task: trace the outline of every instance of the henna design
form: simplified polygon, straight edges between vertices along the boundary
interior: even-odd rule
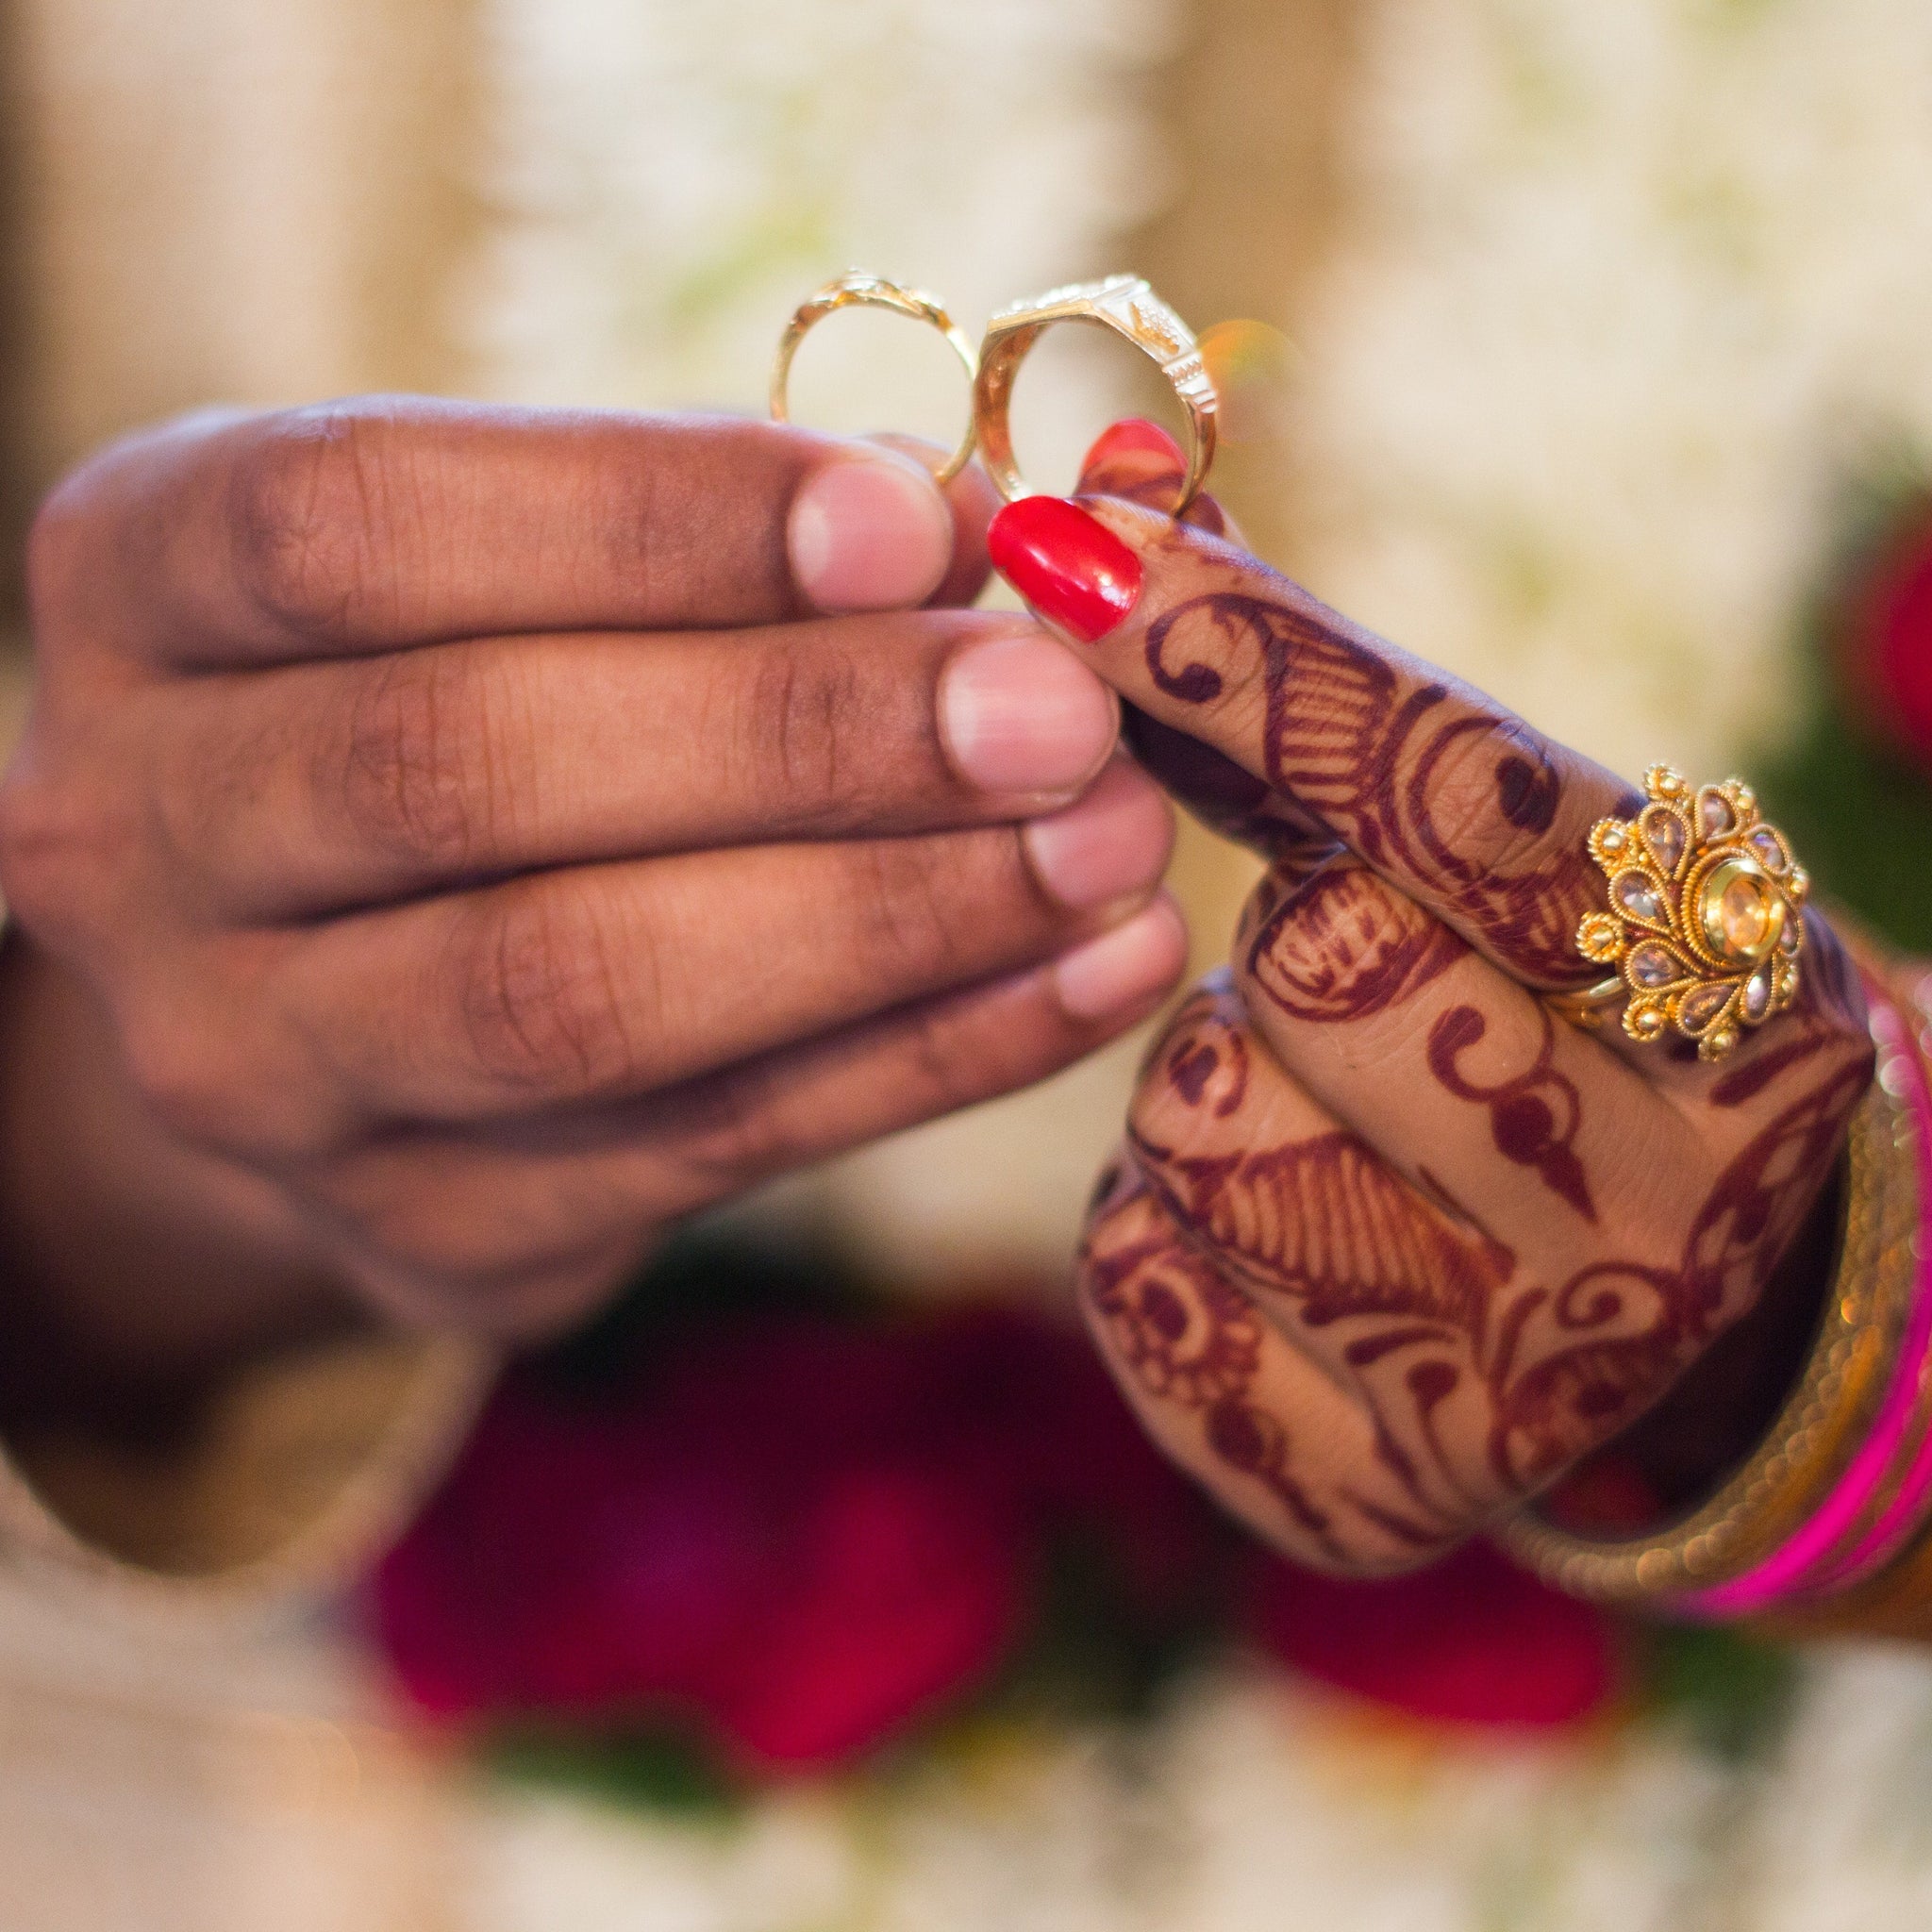
[[[1176,1017],[1149,1056],[1148,1070],[1163,1068],[1169,1087],[1191,1109],[1204,1109],[1214,1119],[1229,1119],[1247,1098],[1251,1050],[1245,1034],[1218,1009],[1213,989],[1197,995]]]
[[[1478,1336],[1487,1324],[1490,1301],[1502,1279],[1499,1256],[1486,1241],[1450,1226],[1356,1135],[1341,1130],[1254,1154],[1213,1157],[1181,1155],[1135,1133],[1130,1138],[1143,1168],[1175,1216],[1220,1257],[1263,1288],[1292,1296],[1306,1324],[1318,1329],[1360,1315],[1397,1315],[1441,1325],[1454,1334]]]
[[[1554,1069],[1555,1024],[1545,1008],[1537,1008],[1543,1035],[1537,1059],[1525,1073],[1495,1084],[1470,1081],[1458,1069],[1459,1057],[1481,1041],[1489,1029],[1484,1014],[1475,1007],[1461,1005],[1446,1009],[1434,1024],[1427,1042],[1427,1061],[1436,1080],[1457,1098],[1488,1106],[1492,1140],[1498,1151],[1514,1164],[1536,1169],[1543,1183],[1592,1224],[1598,1219],[1585,1172],[1573,1147],[1582,1119],[1580,1096],[1574,1081]]]
[[[1296,1018],[1326,1023],[1368,1019],[1407,999],[1470,950],[1465,943],[1438,920],[1357,863],[1340,859],[1327,864],[1265,909],[1261,901],[1253,908],[1261,920],[1247,948],[1247,974],[1278,1008]]]
[[[1694,1222],[1675,1269],[1652,1269],[1612,1260],[1585,1267],[1564,1283],[1548,1304],[1558,1333],[1595,1337],[1557,1346],[1518,1374],[1504,1374],[1497,1385],[1491,1460],[1519,1489],[1533,1488],[1656,1399],[1692,1353],[1744,1310],[1770,1266],[1795,1236],[1869,1075],[1861,1054],[1771,1121],[1720,1174]]]
[[[1538,1486],[1656,1402],[1696,1352],[1747,1308],[1770,1266],[1797,1232],[1869,1074],[1862,1035],[1839,1035],[1822,1077],[1768,1121],[1714,1179],[1675,1258],[1596,1257],[1560,1281],[1537,1280],[1430,1175],[1415,1186],[1395,1174],[1356,1136],[1337,1129],[1258,1149],[1243,1140],[1241,1112],[1255,1087],[1254,1044],[1218,1006],[1176,1026],[1156,1066],[1167,1093],[1199,1127],[1179,1149],[1148,1131],[1149,1110],[1138,1109],[1128,1146],[1188,1252],[1246,1303],[1275,1298],[1317,1351],[1352,1377],[1374,1425],[1376,1461],[1395,1485],[1398,1504],[1339,1488],[1330,1509],[1425,1547]],[[1428,1041],[1430,1067],[1449,1091],[1490,1108],[1499,1149],[1540,1173],[1561,1199],[1593,1221],[1595,1204],[1573,1142],[1580,1109],[1574,1087],[1552,1066],[1556,1030],[1547,1018],[1535,1062],[1506,1082],[1472,1079],[1463,1059],[1488,1031],[1475,1008],[1453,1008],[1439,1018]],[[1820,1065],[1823,1042],[1802,1063]]]
[[[1162,1108],[1137,1104],[1129,1185],[1149,1187],[1166,1225],[1155,1283],[1194,1282],[1191,1298],[1101,1284],[1091,1259],[1092,1305],[1142,1389],[1162,1378],[1200,1415],[1213,1460],[1262,1481],[1322,1548],[1348,1547],[1351,1522],[1402,1546],[1426,1550],[1542,1483],[1656,1403],[1698,1351],[1746,1309],[1809,1208],[1871,1069],[1858,985],[1822,923],[1803,1006],[1747,1058],[1688,1089],[1723,1114],[1777,1093],[1784,1105],[1717,1174],[1676,1254],[1596,1252],[1565,1277],[1536,1277],[1427,1174],[1411,1185],[1340,1128],[1265,1146],[1242,1130],[1268,1067],[1225,1003],[1194,1012],[1150,1059],[1151,1090],[1185,1121],[1179,1148],[1150,1128]],[[1208,704],[1252,665],[1265,710],[1264,783],[1222,758],[1194,772],[1222,824],[1241,826],[1281,855],[1246,910],[1241,940],[1254,984],[1283,1011],[1320,1023],[1380,1013],[1440,975],[1462,947],[1380,876],[1413,882],[1418,898],[1464,922],[1520,979],[1575,985],[1574,920],[1598,891],[1579,861],[1547,839],[1565,809],[1565,767],[1524,727],[1285,603],[1219,592],[1176,607],[1148,631],[1148,673],[1170,697]],[[1254,1404],[1255,1368],[1229,1372],[1241,1389],[1171,1381],[1197,1332],[1239,1337],[1242,1320],[1286,1328],[1359,1393],[1390,1496],[1324,1484],[1311,1531],[1285,1421]],[[1579,1155],[1580,1091],[1554,1063],[1557,1030],[1547,1012],[1532,1064],[1503,1081],[1475,1076],[1468,1060],[1489,1031],[1480,1009],[1460,1005],[1435,1019],[1425,1058],[1444,1091],[1487,1109],[1495,1147],[1595,1226],[1593,1178]],[[1164,1356],[1145,1338],[1165,1323]]]
[[[1448,913],[1482,935],[1486,949],[1518,977],[1536,985],[1571,988],[1591,976],[1574,943],[1576,922],[1599,895],[1580,836],[1573,852],[1536,842],[1524,861],[1499,864],[1493,839],[1473,857],[1458,849],[1468,830],[1491,811],[1525,832],[1545,833],[1557,821],[1563,796],[1563,776],[1540,739],[1524,725],[1440,681],[1415,683],[1400,675],[1387,651],[1357,642],[1334,615],[1244,592],[1216,591],[1194,596],[1168,610],[1149,627],[1143,648],[1149,675],[1162,692],[1189,705],[1220,699],[1226,683],[1218,664],[1257,664],[1264,704],[1263,771],[1268,781],[1381,872],[1412,881]],[[1476,806],[1465,760],[1489,758],[1488,793]]]
[[[1341,849],[1332,833],[1311,815],[1216,748],[1130,706],[1123,706],[1123,737],[1141,764],[1197,819],[1213,830],[1276,861],[1302,866],[1316,864]]]
[[[1282,1421],[1250,1398],[1259,1369],[1264,1323],[1251,1301],[1170,1230],[1156,1224],[1151,1232],[1103,1251],[1091,1229],[1082,1250],[1081,1284],[1089,1307],[1107,1332],[1112,1359],[1150,1396],[1200,1415],[1206,1444],[1217,1460],[1265,1488],[1293,1523],[1334,1562],[1347,1559],[1330,1518],[1291,1472],[1292,1441]],[[1138,1195],[1128,1194],[1111,1205],[1113,1217],[1131,1209]]]

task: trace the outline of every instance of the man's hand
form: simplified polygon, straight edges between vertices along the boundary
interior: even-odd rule
[[[970,476],[943,497],[913,457],[751,422],[531,413],[379,400],[258,418],[197,418],[110,449],[67,481],[41,514],[29,555],[39,677],[27,737],[0,791],[0,879],[19,928],[4,1002],[8,1265],[39,1305],[61,1304],[108,1348],[164,1352],[216,1307],[272,1308],[345,1290],[410,1319],[521,1335],[575,1318],[609,1291],[664,1223],[777,1172],[1046,1075],[1149,1012],[1181,971],[1184,935],[1158,887],[1172,838],[1165,800],[1114,748],[1117,707],[1103,683],[1029,619],[960,609],[981,583],[988,487]]]

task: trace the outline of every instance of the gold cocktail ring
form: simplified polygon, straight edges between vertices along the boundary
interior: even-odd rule
[[[788,385],[791,365],[801,341],[816,324],[841,308],[858,306],[884,308],[932,326],[941,334],[959,359],[971,383],[977,375],[977,356],[972,343],[934,296],[854,269],[828,282],[798,306],[781,337],[770,385],[770,413],[774,422],[789,423]],[[962,440],[934,475],[941,486],[959,474],[973,456],[975,442],[975,424],[970,415]]]
[[[1177,516],[1194,500],[1214,460],[1218,397],[1191,330],[1142,277],[1120,275],[1097,282],[1067,286],[1003,308],[991,319],[981,346],[973,409],[981,461],[1008,502],[1033,493],[1017,468],[1008,419],[1012,390],[1021,364],[1041,334],[1058,323],[1077,322],[1104,327],[1124,338],[1158,364],[1186,411],[1190,433],[1185,479],[1171,513]]]
[[[1604,818],[1590,832],[1589,851],[1608,880],[1609,909],[1584,916],[1576,939],[1584,958],[1612,970],[1614,977],[1568,999],[1582,1018],[1608,1000],[1627,995],[1622,1023],[1636,1041],[1657,1041],[1673,1031],[1696,1042],[1701,1058],[1717,1060],[1737,1047],[1742,1032],[1788,1008],[1797,993],[1805,933],[1801,910],[1810,882],[1780,832],[1760,819],[1753,791],[1738,779],[1694,789],[1672,768],[1657,764],[1644,776],[1647,802],[1633,819]]]

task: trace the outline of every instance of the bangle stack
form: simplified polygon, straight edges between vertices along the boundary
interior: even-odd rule
[[[1877,1059],[1876,1080],[1854,1117],[1847,1152],[1838,1260],[1816,1339],[1799,1381],[1758,1448],[1705,1504],[1658,1531],[1624,1538],[1572,1534],[1532,1508],[1504,1526],[1500,1538],[1516,1557],[1560,1590],[1593,1599],[1641,1605],[1676,1616],[1711,1621],[1810,1609],[1849,1596],[1893,1568],[1932,1523],[1932,1256],[1922,1255],[1921,1212],[1932,1199],[1932,1087],[1927,1083],[1925,1041],[1874,973],[1866,975]]]

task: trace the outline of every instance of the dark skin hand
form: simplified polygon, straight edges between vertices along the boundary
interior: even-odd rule
[[[1590,824],[1638,804],[1630,787],[1474,691],[1363,631],[1238,548],[1211,503],[1179,525],[1149,506],[1172,501],[1177,463],[1139,432],[1095,449],[1079,501],[1102,535],[1070,540],[1116,573],[1112,608],[1054,590],[1071,553],[1062,524],[1029,557],[1023,520],[992,533],[1000,565],[1122,696],[1141,758],[1198,812],[1271,860],[1242,916],[1229,964],[1188,999],[1148,1058],[1120,1157],[1098,1187],[1080,1259],[1082,1297],[1099,1344],[1152,1433],[1236,1512],[1296,1558],[1341,1573],[1395,1571],[1423,1561],[1543,1488],[1699,1374],[1721,1414],[1749,1428],[1782,1391],[1820,1290],[1819,1203],[1873,1064],[1858,983],[1828,922],[1809,910],[1799,1003],[1717,1064],[1557,1021],[1537,994],[1588,985],[1598,974],[1574,948],[1578,918],[1604,903],[1603,878],[1584,849]],[[1734,1446],[1722,1426],[1698,1441],[1685,1402],[1650,1458],[1673,1488],[1689,1489]]]
[[[668,1222],[777,1173],[1051,1074],[1152,1011],[1182,971],[1185,934],[1158,890],[1173,830],[1166,800],[1114,751],[1118,707],[1100,680],[1028,618],[963,609],[982,584],[989,488],[970,475],[942,495],[912,456],[753,422],[512,411],[381,398],[268,417],[199,417],[104,451],[55,492],[30,545],[37,685],[26,736],[0,788],[0,878],[16,925],[0,974],[0,1345],[13,1407],[125,1408],[131,1390],[192,1381],[291,1334],[378,1317],[517,1339],[578,1320],[612,1291]]]

